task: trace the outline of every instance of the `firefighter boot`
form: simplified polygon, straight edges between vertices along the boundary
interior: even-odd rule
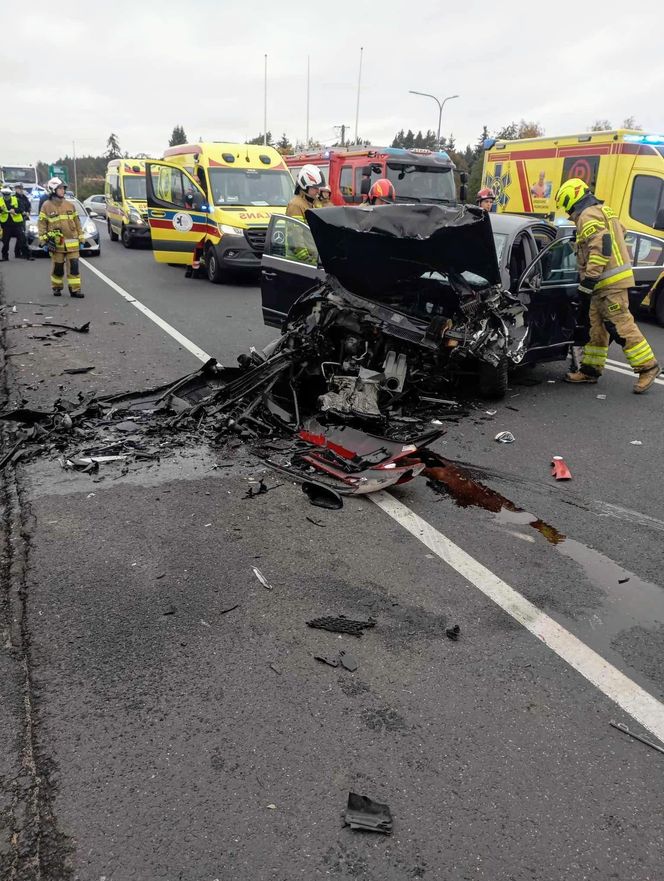
[[[643,394],[649,389],[661,372],[659,364],[656,363],[655,365],[645,370],[639,372],[637,381],[633,388],[634,393],[639,394]]]
[[[564,381],[574,384],[586,383],[590,383],[592,384],[597,383],[598,377],[590,375],[579,370],[567,373],[564,378]]]

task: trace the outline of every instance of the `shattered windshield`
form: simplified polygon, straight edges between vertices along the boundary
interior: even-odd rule
[[[126,199],[132,199],[140,201],[147,201],[146,190],[146,183],[144,175],[131,175],[133,176],[124,175],[123,180],[124,191]]]
[[[293,183],[291,176],[287,171],[232,168],[209,168],[208,172],[215,205],[286,206],[292,197]]]
[[[397,197],[403,201],[412,200],[417,202],[452,201],[456,200],[456,191],[453,173],[451,167],[442,167],[389,162],[387,166],[387,177],[394,185]]]

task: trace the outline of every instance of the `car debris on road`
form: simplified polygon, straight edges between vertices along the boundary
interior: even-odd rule
[[[393,829],[393,818],[389,805],[373,801],[370,797],[349,792],[347,807],[344,814],[344,823],[354,830],[378,832],[390,835]]]

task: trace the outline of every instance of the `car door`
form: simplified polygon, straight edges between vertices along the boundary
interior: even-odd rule
[[[280,327],[294,302],[303,294],[325,277],[325,273],[318,265],[318,251],[308,225],[300,220],[282,215],[273,215],[267,228],[266,242],[261,264],[261,288],[263,320],[266,325]]]
[[[149,223],[154,257],[157,262],[190,265],[194,248],[206,237],[209,219],[209,208],[206,197],[197,181],[179,166],[170,163],[147,161],[146,166],[146,187]]]
[[[576,257],[572,237],[558,238],[543,249],[524,271],[518,283],[517,294],[527,308],[526,322],[528,330],[524,363],[561,359],[566,358],[569,345],[582,340],[584,326],[578,312],[578,296],[577,291],[579,280]]]

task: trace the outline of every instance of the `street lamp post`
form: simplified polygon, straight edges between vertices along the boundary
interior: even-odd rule
[[[409,93],[431,98],[435,101],[438,106],[439,110],[437,134],[437,143],[438,149],[440,149],[441,135],[441,127],[443,107],[447,101],[460,97],[459,95],[453,95],[445,97],[442,102],[434,95],[413,90],[409,90]]]

